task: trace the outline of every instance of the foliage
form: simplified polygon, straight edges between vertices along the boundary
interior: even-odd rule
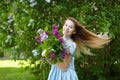
[[[2,51],[0,51],[0,58],[3,57],[4,57],[4,52]]]
[[[39,28],[45,29],[43,28],[46,27],[50,29],[52,24],[54,24],[54,23],[58,25],[60,29],[66,18],[71,16],[72,17],[76,18],[81,24],[85,25],[87,29],[98,34],[106,32],[112,37],[112,40],[110,44],[104,47],[106,48],[98,50],[91,49],[92,52],[96,54],[96,56],[91,56],[83,55],[82,57],[76,58],[75,64],[77,73],[79,78],[79,79],[84,80],[118,80],[120,79],[119,75],[120,75],[120,45],[120,37],[119,39],[120,34],[119,29],[120,31],[120,14],[119,16],[120,10],[120,1],[118,0],[100,0],[102,1],[94,0],[51,0],[51,2],[47,2],[44,0],[17,0],[19,1],[13,0],[5,0],[0,2],[0,14],[1,12],[0,19],[0,47],[3,49],[9,49],[11,50],[12,58],[16,60],[17,59],[23,59],[30,64],[25,67],[30,68],[32,72],[41,78],[41,76],[44,77],[40,80],[46,80],[47,78],[48,72],[50,68],[50,65],[41,61],[40,60],[41,55],[37,54],[39,55],[33,56],[35,55],[31,52],[36,49],[39,49],[39,54],[43,51],[39,48],[38,44],[39,45],[35,39],[36,33]],[[42,76],[45,74],[45,77]]]

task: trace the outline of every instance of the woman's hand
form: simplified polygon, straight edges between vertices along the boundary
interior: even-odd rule
[[[69,54],[70,55],[66,55],[66,57],[63,62],[57,62],[56,65],[58,67],[62,70],[65,71],[67,70],[71,59],[71,55]]]

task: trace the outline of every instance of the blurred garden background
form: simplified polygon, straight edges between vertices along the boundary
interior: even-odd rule
[[[42,62],[41,59],[41,51],[42,51],[39,45],[40,45],[35,39],[37,35],[37,30],[40,28],[47,30],[51,29],[52,24],[56,24],[59,26],[59,30],[62,30],[62,26],[64,22],[64,20],[68,17],[73,17],[77,19],[81,24],[85,25],[87,29],[99,35],[110,36],[112,39],[112,41],[102,49],[97,50],[95,49],[91,49],[92,53],[96,54],[95,55],[95,56],[86,55],[82,53],[80,57],[76,57],[75,64],[76,69],[79,80],[120,80],[120,26],[120,0],[1,0],[0,3],[0,80],[47,80],[48,74],[50,69],[50,65],[46,62]]]

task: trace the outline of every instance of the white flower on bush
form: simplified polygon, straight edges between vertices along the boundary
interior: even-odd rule
[[[29,23],[33,23],[34,21],[34,19],[30,19],[29,22]]]
[[[30,6],[33,7],[38,4],[36,3],[38,2],[33,2],[35,3],[31,3]]]
[[[95,2],[94,2],[91,7],[95,10],[99,10],[98,9]]]
[[[26,13],[27,13],[29,12],[25,9],[22,10]]]
[[[12,24],[15,26],[18,26],[18,24],[16,23]]]
[[[44,49],[41,54],[44,58],[45,56],[45,55],[47,51],[48,50]]]
[[[106,32],[103,34],[103,38],[104,37],[108,38],[108,32]]]
[[[108,32],[105,32],[103,35],[102,33],[98,34],[98,36],[102,36],[103,37],[108,38]]]
[[[37,1],[33,0],[28,1],[30,2],[30,6],[33,7],[36,5],[37,5]]]
[[[1,28],[5,30],[7,28],[5,26],[1,26]]]
[[[48,38],[48,34],[47,36],[45,31],[42,35],[41,33],[42,38],[41,36],[41,41],[49,39]]]
[[[9,14],[7,18],[9,20],[7,21],[9,24],[13,22],[13,14]]]
[[[56,50],[52,49],[50,50],[54,52]]]
[[[49,3],[50,3],[50,0],[44,0]]]
[[[35,49],[33,50],[32,51],[33,55],[36,56],[38,55],[38,51]]]
[[[36,0],[29,0],[30,3],[34,2]]]
[[[24,31],[22,30],[18,31],[19,36],[20,35],[23,35]]]
[[[25,58],[24,53],[20,53],[20,59],[24,59]]]
[[[34,19],[30,19],[28,25],[26,26],[31,26],[34,21]]]
[[[23,2],[23,0],[20,0],[20,2]]]
[[[6,43],[10,41],[9,40],[12,38],[10,37],[12,36],[8,35],[6,40],[5,41]]]
[[[13,32],[13,29],[11,28],[8,30],[11,32]]]
[[[37,33],[39,33],[40,34],[44,32],[41,28],[39,29],[38,29]]]
[[[6,22],[11,23],[13,22],[13,19],[10,19]]]
[[[98,34],[98,36],[102,36],[102,32]]]

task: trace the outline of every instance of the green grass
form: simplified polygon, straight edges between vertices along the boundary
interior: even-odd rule
[[[35,76],[33,74],[29,73],[30,72],[22,68],[18,65],[18,60],[17,62],[9,60],[0,60],[0,80],[35,80]]]

